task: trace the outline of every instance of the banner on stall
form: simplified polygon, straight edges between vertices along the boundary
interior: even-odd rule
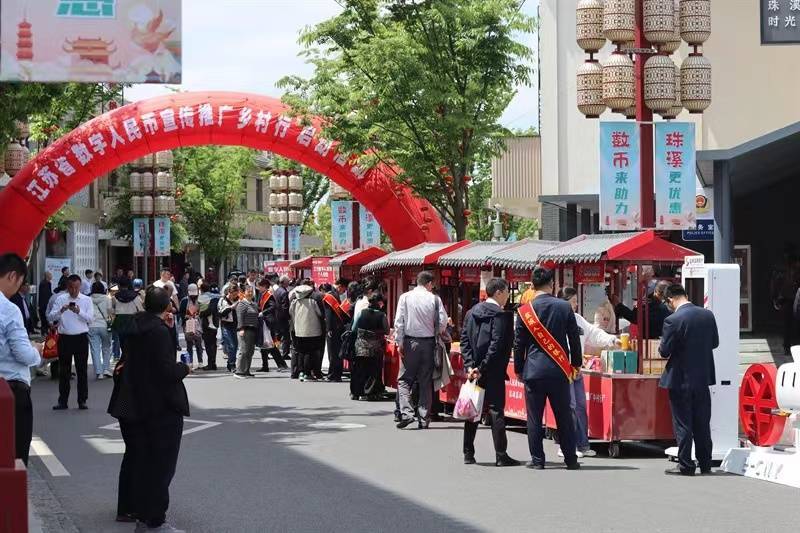
[[[353,202],[349,201],[331,201],[332,237],[332,248],[334,252],[345,252],[353,250]]]
[[[171,220],[167,217],[156,217],[154,220],[155,227],[154,244],[154,256],[170,256],[171,250],[171,242],[170,238],[171,234]]]
[[[180,84],[182,75],[181,0],[2,0],[0,7],[0,80],[32,82],[111,82]]]
[[[641,229],[640,170],[640,144],[639,129],[635,122],[600,122],[600,229],[604,231],[627,231]]]
[[[605,265],[604,261],[599,263],[580,263],[575,265],[574,281],[577,283],[601,283],[605,281]],[[565,286],[573,286],[571,285],[566,285],[566,279],[565,281]]]
[[[301,227],[298,225],[289,225],[288,228],[288,253],[292,256],[294,256],[301,253],[301,241],[300,237],[301,233]]]
[[[654,135],[655,149],[655,161],[656,228],[660,230],[694,230],[696,226],[696,207],[698,198],[696,184],[695,124],[688,122],[669,122],[656,122]]]
[[[360,247],[365,248],[371,246],[379,246],[381,238],[380,227],[372,213],[366,210],[363,205],[359,207],[359,219]]]
[[[145,243],[149,244],[149,218],[133,218],[133,249],[135,257],[144,257]]]
[[[291,261],[287,260],[281,261],[263,261],[263,270],[265,274],[273,273],[279,276],[289,275],[290,271],[290,266]]]
[[[285,255],[286,245],[286,226],[282,225],[272,225],[272,246],[274,255]]]
[[[327,283],[332,285],[335,281],[335,274],[334,269],[330,264],[330,257],[312,257],[312,272],[311,276],[316,286]]]

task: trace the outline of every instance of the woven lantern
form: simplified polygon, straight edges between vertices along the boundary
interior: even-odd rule
[[[682,39],[691,45],[696,46],[703,44],[709,38],[711,31],[711,0],[682,0],[680,3],[680,13],[681,35]]]
[[[6,150],[4,159],[5,171],[11,177],[15,176],[18,171],[28,162],[29,152],[27,148],[18,143],[14,142],[9,144]]]
[[[605,111],[606,106],[603,100],[603,69],[597,60],[588,60],[579,66],[577,72],[577,106],[580,112],[588,118],[597,118]]]
[[[675,66],[672,61],[668,56],[660,55],[654,55],[647,59],[644,68],[644,96],[646,106],[653,111],[658,112],[665,111],[674,106],[675,102]]]
[[[659,52],[664,53],[671,54],[678,50],[682,42],[680,26],[680,6],[681,0],[673,0],[674,4],[673,15],[673,35],[665,42],[659,45]]]
[[[173,165],[174,159],[173,154],[171,150],[166,150],[162,151],[156,152],[155,157],[156,168],[167,169],[171,169]]]
[[[667,42],[674,36],[674,0],[643,0],[643,29],[645,37],[652,44],[659,45]]]
[[[693,114],[701,113],[708,108],[711,102],[712,92],[712,69],[710,61],[701,54],[690,54],[683,62],[681,69],[681,99],[683,107]]]
[[[614,111],[618,112],[635,104],[635,83],[634,64],[631,58],[623,53],[613,53],[604,63],[602,69],[602,85],[603,103]]]
[[[673,106],[659,114],[665,119],[674,119],[683,111],[683,107],[681,97],[681,71],[679,66],[675,66],[675,100]]]
[[[609,40],[615,43],[621,43],[635,40],[635,19],[636,17],[635,0],[605,0],[603,6],[603,32],[605,37]]]
[[[606,41],[603,31],[603,0],[579,0],[576,10],[576,27],[577,43],[586,53],[596,53],[605,45]]]

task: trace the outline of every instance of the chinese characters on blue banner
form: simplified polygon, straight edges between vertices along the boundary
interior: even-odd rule
[[[133,218],[133,233],[134,255],[136,257],[144,257],[145,244],[149,239],[149,219],[145,218]]]
[[[169,256],[171,245],[170,239],[171,229],[171,220],[167,217],[156,217],[154,220],[155,227],[154,244],[154,256]]]
[[[373,215],[362,206],[360,206],[360,222],[359,226],[360,230],[360,247],[365,248],[371,246],[376,246],[380,245],[380,227]]]
[[[641,228],[640,173],[640,148],[639,129],[634,122],[601,122],[600,127],[600,229],[604,231],[615,231],[634,230]]]
[[[300,253],[301,249],[300,241],[301,227],[298,225],[289,225],[288,228],[288,252],[292,257]]]
[[[695,134],[694,123],[658,122],[655,126],[654,136],[655,150],[655,161],[656,228],[660,230],[694,230],[696,226],[695,206],[696,202],[695,149]]]
[[[353,249],[353,202],[349,201],[331,201],[332,235],[332,248],[334,252],[345,252]]]
[[[286,254],[286,241],[285,230],[286,226],[282,225],[272,225],[272,242],[273,254],[282,256]]]

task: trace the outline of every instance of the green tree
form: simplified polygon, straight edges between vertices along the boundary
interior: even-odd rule
[[[217,271],[222,261],[238,248],[244,228],[235,223],[234,216],[239,207],[242,196],[245,192],[245,177],[254,165],[254,151],[246,148],[226,146],[199,146],[175,150],[174,172],[179,190],[179,212],[189,234],[204,252]]]
[[[323,136],[341,141],[341,152],[360,154],[359,164],[366,166],[382,163],[395,170],[397,180],[409,185],[419,196],[429,199],[443,218],[454,226],[458,239],[465,238],[471,199],[468,189],[476,157],[500,152],[500,139],[509,132],[497,122],[520,84],[531,83],[533,51],[515,39],[518,35],[535,31],[535,20],[521,13],[519,0],[428,0],[420,2],[397,0],[341,0],[342,13],[303,32],[300,41],[316,71],[309,80],[289,75],[278,84],[287,90],[284,100],[300,115],[315,113],[329,119],[324,125]]]
[[[313,249],[311,252],[318,255],[332,255],[331,231],[332,231],[331,207],[329,202],[325,202],[317,209],[316,213],[312,213],[304,230],[305,234],[318,237],[322,240],[323,244],[319,249]]]

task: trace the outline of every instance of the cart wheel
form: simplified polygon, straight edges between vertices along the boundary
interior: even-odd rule
[[[608,448],[608,456],[611,458],[619,458],[621,455],[621,444],[618,442],[610,442]]]

